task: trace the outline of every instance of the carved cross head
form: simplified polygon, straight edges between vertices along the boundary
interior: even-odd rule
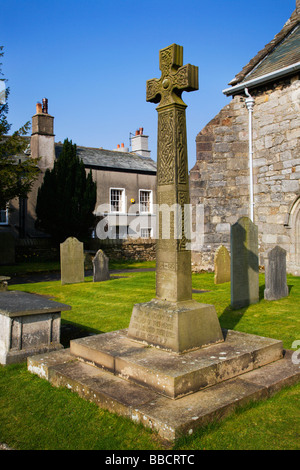
[[[152,79],[147,81],[147,87],[146,100],[155,103],[160,103],[158,107],[159,108],[175,103],[186,106],[181,97],[183,90],[188,92],[198,90],[198,67],[188,64],[183,67],[183,47],[175,44],[173,44],[159,51],[159,65],[161,72],[161,79]]]

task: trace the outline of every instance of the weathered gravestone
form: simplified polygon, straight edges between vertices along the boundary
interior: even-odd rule
[[[214,272],[215,270],[214,283],[216,284],[220,284],[228,282],[230,282],[230,256],[228,251],[226,247],[222,245],[217,249],[217,250],[215,254],[214,261]]]
[[[5,265],[14,264],[15,262],[15,240],[12,234],[8,232],[0,232],[0,265]]]
[[[236,309],[244,307],[259,301],[259,272],[258,249],[258,227],[247,217],[241,217],[237,223],[231,226],[231,306]]]
[[[147,101],[159,104],[157,108],[158,113],[157,182],[157,200],[159,205],[169,207],[177,207],[174,218],[170,217],[170,236],[166,237],[161,223],[167,219],[163,214],[157,214],[159,225],[159,232],[156,244],[156,299],[144,304],[138,304],[134,306],[127,337],[179,353],[206,345],[223,341],[223,336],[214,306],[201,304],[192,299],[191,264],[191,253],[187,246],[189,241],[185,230],[188,213],[185,207],[189,202],[189,185],[187,153],[185,104],[180,97],[183,91],[198,90],[198,67],[188,64],[183,67],[183,47],[174,44],[159,51],[159,61],[162,78],[147,80]]]
[[[109,259],[101,249],[99,250],[98,250],[94,258],[93,259],[93,281],[95,282],[99,282],[103,281],[108,280],[110,279],[109,270]]]
[[[60,246],[60,253],[61,275],[61,281],[62,285],[67,284],[79,283],[84,282],[84,258],[83,243],[79,241],[73,237],[68,237]]]
[[[286,265],[286,250],[278,246],[268,251],[267,255],[265,259],[265,283],[264,298],[267,300],[277,300],[283,297],[288,296],[289,292],[287,284]]]

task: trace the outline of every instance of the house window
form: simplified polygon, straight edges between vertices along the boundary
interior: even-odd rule
[[[125,212],[125,190],[123,189],[115,188],[111,188],[110,191],[110,202],[111,212]]]
[[[151,213],[152,211],[152,191],[150,190],[139,190],[139,194],[140,212],[143,213]]]
[[[151,238],[152,234],[152,228],[141,228],[141,238]]]
[[[7,225],[8,223],[8,209],[6,208],[1,208],[0,211],[0,225]]]

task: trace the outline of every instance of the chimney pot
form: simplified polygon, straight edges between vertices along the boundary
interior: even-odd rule
[[[39,101],[36,105],[36,114],[41,114],[43,112],[42,109],[42,105]]]
[[[138,136],[139,134],[139,130],[136,130],[135,135]]]
[[[42,102],[43,104],[42,108],[42,112],[45,114],[48,114],[48,100],[47,98],[43,98]]]
[[[142,135],[143,135],[143,130],[142,126],[139,130],[139,134]]]
[[[124,148],[124,143],[123,144],[122,142],[121,147]]]
[[[117,146],[117,149],[121,148],[120,147],[119,143]]]

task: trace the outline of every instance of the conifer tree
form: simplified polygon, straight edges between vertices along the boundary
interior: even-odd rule
[[[90,236],[92,230],[95,224],[95,216],[93,212],[95,208],[96,200],[96,184],[93,180],[91,171],[86,175],[84,164],[77,155],[76,151],[77,146],[67,139],[64,142],[62,151],[58,158],[55,162],[52,170],[47,169],[41,186],[38,191],[36,208],[37,220],[37,227],[51,235],[55,241],[60,243],[72,235],[82,241]]]

